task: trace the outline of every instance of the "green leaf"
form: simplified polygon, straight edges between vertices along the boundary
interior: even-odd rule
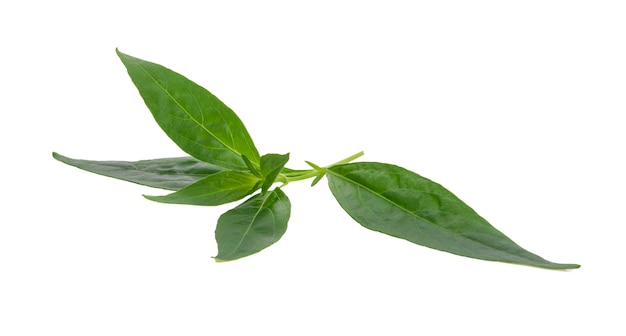
[[[279,240],[286,231],[291,209],[290,201],[280,188],[276,188],[268,192],[256,194],[240,205],[224,213],[219,219],[216,227],[215,236],[218,246],[218,254],[214,257],[218,261],[226,261],[238,259],[258,252],[268,247]]]
[[[311,162],[307,161],[305,161],[307,164],[313,168],[314,168],[314,170],[318,172],[318,174],[314,179],[311,184],[311,187],[315,186],[325,175],[326,173],[326,169],[319,166]]]
[[[326,173],[325,169],[323,172],[316,176],[314,180],[312,181],[311,186],[311,187],[315,186],[325,175]]]
[[[143,195],[148,199],[158,202],[165,203],[213,206],[232,202],[241,199],[255,191],[260,184],[260,179],[252,174],[247,172],[233,171],[223,171],[210,175],[180,190],[165,196],[151,196]]]
[[[334,166],[327,169],[330,190],[346,212],[364,227],[435,249],[473,258],[527,265],[552,269],[565,269],[578,268],[579,265],[553,263],[525,250],[492,226],[461,200],[440,185],[403,168],[388,164],[369,162],[362,162]]]
[[[248,169],[251,173],[260,178],[263,178],[263,176],[260,171],[260,168],[258,167],[253,163],[244,155],[243,154],[242,158]]]
[[[291,169],[287,167],[283,167],[283,168],[281,171],[282,174],[289,175],[297,175],[305,173],[310,172],[310,170],[304,169]]]
[[[161,159],[146,160],[129,162],[130,161],[99,161],[72,159],[64,156],[57,153],[53,153],[53,157],[57,160],[67,164],[93,173],[156,188],[171,190],[178,190],[187,186],[209,175],[213,174],[222,170],[221,168],[198,160],[192,157],[165,158]]]
[[[267,154],[261,157],[260,169],[264,180],[262,187],[263,192],[267,191],[274,182],[276,178],[290,158],[288,153],[283,155],[277,154]]]
[[[244,154],[249,160],[258,165],[260,160],[259,154],[244,125],[234,112],[208,91],[185,77],[160,65],[142,60],[116,51],[119,57],[125,66],[132,80],[157,122],[166,134],[183,150],[197,159],[225,168],[235,170],[243,170],[247,168],[242,158]]]

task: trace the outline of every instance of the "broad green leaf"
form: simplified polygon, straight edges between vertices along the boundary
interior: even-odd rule
[[[237,171],[221,171],[206,177],[180,190],[165,196],[143,196],[149,199],[157,202],[166,203],[213,206],[232,202],[238,200],[255,191],[260,184],[261,180],[257,177],[250,173]]]
[[[261,157],[260,168],[264,181],[262,185],[262,190],[263,192],[267,191],[274,182],[276,178],[281,171],[284,166],[289,160],[289,154],[279,155],[281,154],[267,154]]]
[[[364,227],[435,249],[473,258],[528,265],[552,269],[565,269],[578,268],[579,265],[553,263],[525,250],[492,226],[461,200],[440,185],[403,168],[389,164],[361,162],[334,166],[327,169],[330,190],[346,212]]]
[[[241,156],[245,155],[249,160],[258,165],[260,161],[260,156],[251,138],[242,122],[233,111],[208,91],[185,77],[160,65],[142,60],[116,51],[119,57],[125,66],[132,80],[158,124],[171,139],[183,150],[199,160],[232,170],[245,170],[246,166]]]
[[[221,168],[198,160],[192,157],[165,158],[161,159],[145,160],[129,162],[130,161],[99,161],[72,159],[61,155],[57,153],[53,153],[53,157],[59,161],[78,168],[97,174],[156,188],[171,190],[178,190],[187,186],[209,175],[213,174],[222,170]]]
[[[238,259],[258,252],[268,247],[279,240],[286,231],[291,209],[290,201],[279,187],[265,193],[256,194],[238,206],[224,213],[219,219],[216,227],[215,236],[218,246],[218,254],[214,257],[218,261],[226,261]]]

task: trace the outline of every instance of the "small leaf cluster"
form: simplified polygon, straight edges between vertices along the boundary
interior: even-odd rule
[[[54,158],[69,165],[98,174],[139,184],[172,191],[164,196],[143,196],[155,202],[207,206],[222,205],[248,198],[219,217],[215,230],[218,252],[214,258],[219,261],[229,261],[252,255],[276,243],[286,232],[291,210],[291,202],[282,189],[291,182],[312,179],[312,187],[326,177],[330,191],[342,208],[363,227],[431,248],[471,258],[519,264],[551,269],[573,269],[580,265],[553,263],[524,249],[495,228],[455,195],[437,183],[399,166],[376,162],[352,162],[364,154],[358,153],[325,167],[306,161],[312,169],[298,170],[287,168],[289,154],[260,154],[243,123],[233,111],[207,90],[185,77],[165,67],[116,51],[119,57],[153,117],[162,129],[188,156],[137,161],[97,161],[73,159],[53,152]]]

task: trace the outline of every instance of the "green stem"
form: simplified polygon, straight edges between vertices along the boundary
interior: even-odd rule
[[[315,170],[310,170],[306,172],[308,173],[301,174],[301,175],[285,177],[286,181],[285,184],[291,182],[303,180],[314,177],[320,174],[319,173],[319,172]]]
[[[326,168],[328,168],[336,165],[348,163],[364,155],[364,152],[362,151],[360,152],[359,152],[346,158],[335,163],[325,167]]]
[[[298,181],[308,179],[325,173],[325,169],[336,165],[348,163],[364,155],[363,151],[360,152],[339,161],[325,167],[318,169],[305,170],[286,174],[281,173],[277,179],[278,182],[284,182],[283,186],[284,185],[290,182]]]

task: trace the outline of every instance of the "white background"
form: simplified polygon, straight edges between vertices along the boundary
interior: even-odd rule
[[[126,1],[37,1],[7,2],[0,5],[0,57],[2,209],[0,213],[0,335],[15,335],[429,335],[624,335],[624,230],[626,71],[626,10],[623,1],[203,1]],[[133,160],[175,156],[183,154],[156,125],[114,52],[116,47],[128,54],[165,65],[211,90],[241,116],[261,152],[292,153],[291,168],[304,168],[304,159],[325,165],[364,149],[364,159],[398,164],[443,184],[522,246],[552,261],[582,264],[582,269],[564,272],[474,260],[438,252],[363,229],[341,210],[323,182],[311,189],[307,182],[290,184],[284,190],[291,198],[293,211],[288,231],[280,242],[257,255],[231,263],[214,263],[216,248],[213,236],[216,219],[232,205],[214,208],[157,204],[144,199],[140,194],[163,194],[156,190],[87,173],[52,160],[52,150],[74,158]]]

